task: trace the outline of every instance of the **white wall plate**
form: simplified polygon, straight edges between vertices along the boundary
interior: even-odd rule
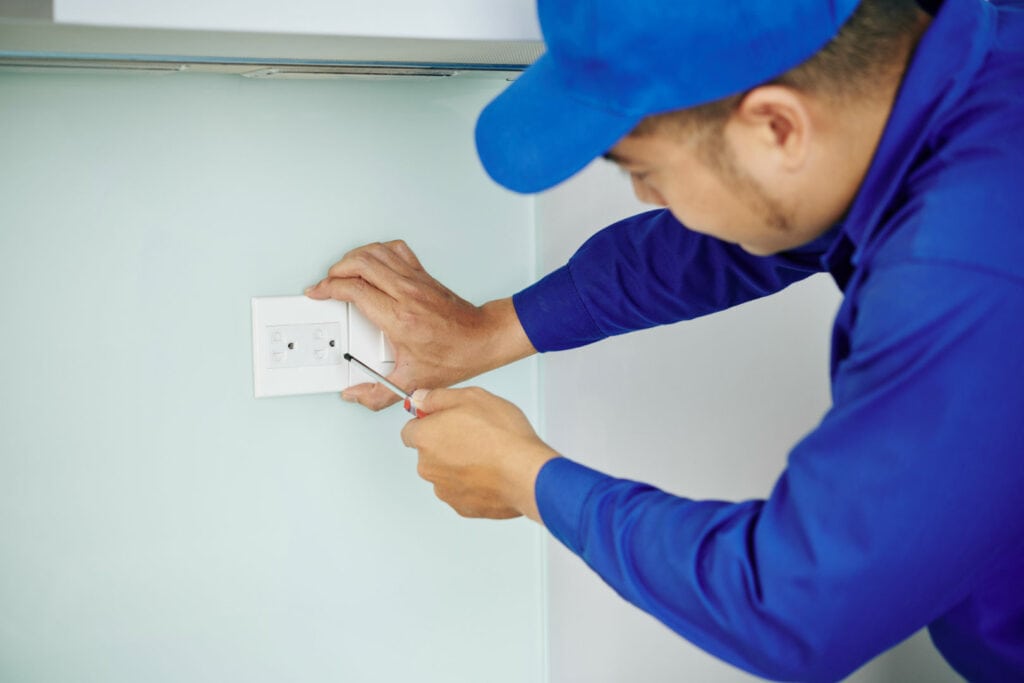
[[[386,377],[394,368],[393,352],[383,333],[352,305],[332,300],[321,301],[302,296],[252,298],[252,332],[254,383],[254,394],[256,398],[276,396],[333,392],[339,392],[349,386],[374,380],[360,369],[344,360],[347,351]]]
[[[252,298],[254,396],[262,397],[340,391],[348,386],[349,364],[343,357],[348,348],[348,306],[344,303],[331,300],[319,301],[303,296]]]
[[[393,371],[395,366],[393,350],[380,329],[371,322],[353,305],[349,303],[348,352],[370,367],[385,376],[389,375]],[[375,381],[355,364],[351,364],[350,385]]]

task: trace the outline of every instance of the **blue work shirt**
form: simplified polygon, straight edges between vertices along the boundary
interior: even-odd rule
[[[946,0],[915,51],[875,157],[842,225],[800,249],[770,257],[753,257],[736,246],[688,230],[665,211],[648,212],[613,225],[593,236],[565,266],[513,297],[517,313],[536,349],[546,351],[575,347],[629,331],[698,317],[781,289],[815,272],[829,270],[846,295],[834,325],[831,368],[832,406],[817,427],[795,446],[768,499],[734,503],[686,499],[641,483],[609,477],[566,458],[553,459],[542,468],[534,490],[541,515],[550,532],[581,557],[620,594],[705,650],[750,672],[774,679],[837,680],[925,626],[949,663],[970,681],[1024,681],[1024,6],[971,0]]]

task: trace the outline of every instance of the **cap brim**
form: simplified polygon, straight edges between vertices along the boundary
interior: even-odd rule
[[[476,144],[480,159],[487,173],[498,183],[516,192],[533,193],[547,189],[567,179],[609,149],[636,126],[641,117],[613,113],[570,96],[558,78],[549,55],[544,55],[483,110],[476,124]]]

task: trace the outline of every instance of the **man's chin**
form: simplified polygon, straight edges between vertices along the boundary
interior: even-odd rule
[[[738,243],[739,247],[748,253],[755,256],[771,256],[777,254],[779,250],[751,244]]]

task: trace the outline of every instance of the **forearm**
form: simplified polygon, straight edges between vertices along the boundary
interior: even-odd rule
[[[511,297],[490,301],[480,307],[480,321],[466,349],[466,357],[462,364],[471,370],[473,376],[504,366],[537,353],[521,323]]]
[[[833,237],[831,233],[798,250],[771,257],[754,257],[737,246],[687,229],[666,211],[655,211],[628,218],[599,231],[574,254],[569,263],[513,297],[525,331],[539,352],[575,348],[610,336],[705,315],[777,291],[822,269],[818,258]]]

